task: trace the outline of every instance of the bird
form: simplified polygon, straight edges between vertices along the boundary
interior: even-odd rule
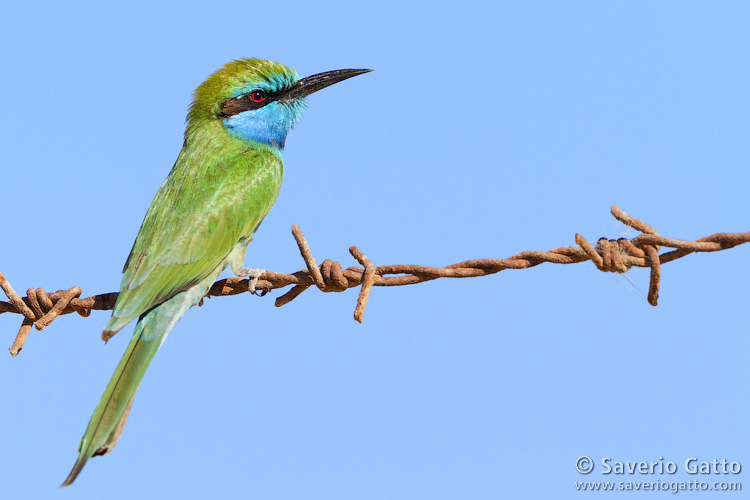
[[[78,448],[78,459],[61,487],[71,485],[90,458],[110,453],[122,434],[136,392],[149,365],[171,330],[188,309],[200,302],[219,275],[228,267],[237,277],[248,277],[250,291],[255,292],[257,280],[265,270],[244,267],[246,249],[254,234],[277,199],[284,173],[282,157],[287,135],[301,117],[306,106],[306,96],[338,82],[372,71],[368,69],[346,69],[323,72],[301,79],[294,70],[280,63],[256,58],[244,58],[229,62],[208,77],[195,91],[188,111],[183,146],[172,169],[158,190],[146,214],[124,266],[120,290],[112,314],[101,334],[105,342],[132,321],[138,319],[132,338],[89,422]]]

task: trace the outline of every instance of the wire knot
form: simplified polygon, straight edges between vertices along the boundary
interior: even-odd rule
[[[295,223],[291,229],[307,268],[306,282],[297,284],[288,292],[276,299],[275,305],[279,307],[292,301],[313,284],[323,292],[342,292],[361,283],[361,288],[354,314],[354,319],[362,324],[364,314],[371,290],[378,277],[376,273],[377,268],[355,245],[349,248],[350,253],[364,268],[351,267],[344,270],[341,263],[326,259],[319,267],[300,228]],[[302,273],[294,273],[298,276]],[[313,281],[309,285],[307,281]]]
[[[322,292],[342,292],[348,290],[348,281],[344,275],[343,271],[343,267],[341,263],[326,259],[320,266],[320,275],[322,279],[322,284],[315,283]]]
[[[12,356],[16,356],[22,349],[32,325],[39,331],[43,330],[69,306],[72,300],[80,297],[82,292],[81,288],[76,286],[66,290],[61,290],[48,295],[43,288],[28,288],[26,297],[21,299],[4,276],[0,272],[0,286],[17,312],[24,316],[24,320],[13,344],[9,350]],[[90,308],[84,307],[77,307],[73,309],[82,316],[86,317],[90,315]]]
[[[634,265],[651,268],[649,291],[647,299],[652,306],[657,306],[661,262],[659,255],[660,245],[652,242],[650,237],[660,238],[658,232],[649,225],[628,215],[615,205],[611,207],[611,214],[622,223],[644,233],[631,241],[625,238],[615,240],[600,238],[595,248],[579,234],[575,234],[576,242],[596,266],[600,270],[604,272],[612,272],[625,273]]]
[[[629,240],[623,238],[615,240],[604,238],[600,238],[597,243],[595,250],[600,257],[601,255],[601,259],[594,262],[600,270],[604,272],[611,272],[624,273],[631,269],[632,264],[627,257],[636,256],[631,254],[630,249],[633,248],[632,243],[628,248]]]

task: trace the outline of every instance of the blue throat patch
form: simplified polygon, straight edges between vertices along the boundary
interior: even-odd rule
[[[274,101],[263,107],[256,110],[248,110],[223,120],[224,126],[232,136],[242,139],[260,142],[279,149],[283,150],[287,134],[300,119],[305,107],[304,99],[296,99],[292,101]]]
[[[282,100],[274,101],[256,110],[248,110],[223,120],[224,127],[233,136],[240,139],[255,141],[283,150],[287,134],[291,130],[301,117],[306,105],[304,97],[286,101]],[[250,83],[235,92],[233,97],[239,97],[258,89],[270,94],[274,94],[295,84],[299,79],[296,73],[283,74],[277,73],[269,75],[263,80]]]

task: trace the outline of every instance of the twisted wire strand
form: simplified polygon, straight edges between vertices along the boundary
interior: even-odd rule
[[[651,226],[627,214],[613,204],[611,212],[616,219],[642,233],[633,239],[621,238],[617,240],[602,238],[594,246],[579,234],[574,235],[578,246],[559,247],[548,251],[524,251],[505,259],[474,259],[438,268],[421,265],[394,265],[376,266],[354,245],[348,251],[363,266],[344,268],[340,263],[327,259],[318,265],[304,236],[298,226],[293,225],[292,232],[307,268],[291,274],[275,272],[267,272],[260,276],[256,286],[257,293],[262,296],[274,289],[292,286],[290,290],[276,299],[275,306],[279,307],[289,303],[313,285],[323,292],[342,292],[350,288],[361,287],[353,318],[362,324],[372,286],[404,286],[444,278],[466,278],[490,275],[508,269],[525,269],[545,263],[572,264],[591,260],[598,269],[604,272],[626,273],[633,266],[650,268],[650,280],[647,300],[652,306],[657,306],[661,265],[678,259],[695,252],[711,252],[725,250],[750,241],[750,233],[718,233],[692,241],[663,237]],[[87,317],[94,310],[112,310],[119,293],[109,293],[80,298],[82,292],[79,287],[48,293],[42,288],[28,288],[26,297],[20,297],[0,272],[0,287],[8,298],[8,302],[0,301],[0,314],[7,312],[21,314],[24,318],[15,340],[9,350],[13,357],[21,351],[33,325],[40,332],[59,316],[74,313]],[[206,296],[226,296],[248,292],[249,279],[227,278],[214,283]],[[659,255],[662,246],[675,249]]]

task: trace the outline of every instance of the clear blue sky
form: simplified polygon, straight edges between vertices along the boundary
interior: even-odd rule
[[[338,68],[367,67],[377,70],[311,96],[305,117],[287,141],[285,184],[248,253],[247,265],[289,273],[303,267],[289,229],[300,224],[317,256],[356,265],[346,250],[355,243],[377,264],[447,265],[458,261],[573,245],[576,231],[588,238],[636,236],[608,215],[613,202],[667,236],[692,240],[716,232],[750,230],[750,5],[746,2],[340,2],[230,3],[182,2],[111,4],[32,2],[4,6],[0,26],[0,128],[3,206],[0,269],[17,289],[82,287],[86,295],[117,291],[121,269],[144,214],[181,148],[184,119],[193,89],[227,60],[252,56],[279,60],[305,75]],[[91,460],[72,488],[56,490],[74,462],[79,438],[129,339],[130,327],[104,346],[98,337],[109,313],[62,317],[41,334],[34,331],[19,357],[0,356],[0,498],[106,498],[411,499],[567,498],[606,497],[574,490],[576,480],[605,480],[599,461],[676,461],[677,475],[611,477],[617,480],[696,480],[681,470],[686,458],[738,460],[745,468],[741,475],[708,477],[740,481],[750,490],[748,285],[750,245],[720,253],[696,255],[665,265],[659,307],[647,305],[648,272],[635,269],[624,278],[600,273],[590,263],[505,272],[489,277],[373,290],[363,326],[351,319],[358,293],[324,294],[312,289],[285,308],[272,307],[278,291],[262,299],[244,295],[207,301],[178,323],[144,379],[122,439],[112,454]],[[3,346],[11,346],[20,318],[0,315]],[[575,472],[575,459],[592,456],[598,468],[586,477]]]

